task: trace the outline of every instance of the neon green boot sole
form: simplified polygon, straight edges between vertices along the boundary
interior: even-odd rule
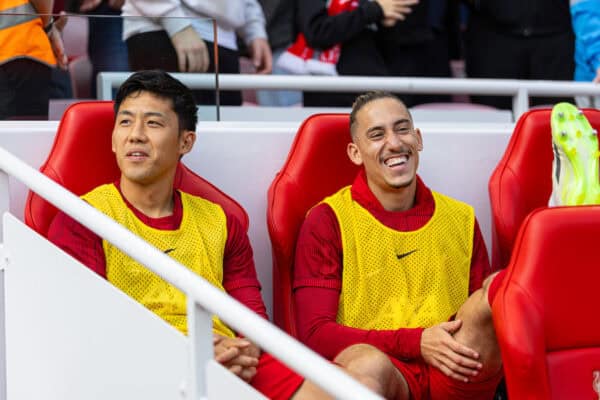
[[[600,204],[599,158],[600,154],[598,146],[598,133],[591,126],[584,114],[573,105],[568,103],[559,103],[554,106],[551,116],[552,139],[555,159],[553,166],[553,190],[550,205],[571,205]]]

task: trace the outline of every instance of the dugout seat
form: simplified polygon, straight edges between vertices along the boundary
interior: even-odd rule
[[[346,148],[350,139],[349,114],[318,114],[307,118],[299,128],[284,165],[271,184],[268,192],[267,223],[272,246],[273,268],[273,302],[274,322],[283,329],[292,335],[296,334],[291,285],[296,240],[300,228],[306,214],[311,208],[325,197],[334,193],[339,189],[352,183],[359,169],[351,162],[346,154]]]
[[[539,207],[546,206],[552,190],[552,164],[553,156],[550,121],[551,109],[534,109],[523,114],[516,124],[508,145],[502,158],[493,172],[489,181],[489,192],[491,205],[492,223],[492,265],[494,270],[506,267],[509,261],[514,242],[521,223],[530,212]],[[586,108],[584,112],[591,125],[600,130],[600,110]]]
[[[600,206],[539,208],[525,218],[515,241],[511,259],[504,278],[492,303],[494,325],[501,350],[509,399],[598,399],[600,392],[600,326],[598,292],[600,281],[597,245],[600,234]]]
[[[89,101],[72,104],[65,112],[60,122],[54,142],[46,161],[39,170],[75,194],[82,195],[102,184],[114,182],[120,174],[111,146],[111,137],[114,121],[113,101]],[[174,185],[188,193],[199,196],[219,204],[226,210],[237,217],[244,228],[248,230],[248,217],[245,211],[239,204],[216,187],[187,168],[184,164],[180,163],[177,170]],[[45,237],[52,220],[58,211],[55,207],[33,192],[29,192],[26,202],[24,215],[26,224]]]

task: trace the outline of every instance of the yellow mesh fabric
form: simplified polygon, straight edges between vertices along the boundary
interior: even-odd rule
[[[203,277],[213,285],[223,291],[222,280],[222,272],[224,248],[227,239],[226,218],[220,206],[206,200],[180,192],[183,208],[183,218],[178,230],[168,231],[151,228],[138,219],[125,203],[116,187],[111,184],[98,187],[82,197],[89,203],[182,264]],[[187,335],[186,297],[182,292],[131,258],[104,239],[103,246],[106,258],[107,277],[110,282],[155,313],[181,332]],[[213,328],[215,332],[232,338],[235,334],[222,322],[213,315]]]
[[[443,195],[434,192],[435,212],[429,222],[419,230],[411,232],[401,232],[390,229],[378,221],[366,210],[351,198],[350,187],[345,188],[323,201],[331,206],[337,217],[341,231],[343,251],[343,267],[342,290],[340,298],[337,321],[344,325],[364,329],[396,329],[402,327],[428,327],[446,320],[453,315],[467,298],[473,238],[474,214],[472,207]]]

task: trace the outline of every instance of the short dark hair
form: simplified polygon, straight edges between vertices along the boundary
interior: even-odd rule
[[[161,70],[145,70],[133,73],[120,87],[117,93],[114,105],[115,115],[117,114],[121,104],[126,98],[134,94],[144,91],[149,92],[159,97],[171,100],[173,109],[178,117],[180,131],[183,130],[190,130],[195,131],[197,122],[197,107],[191,91],[188,87],[167,73]]]
[[[380,99],[390,98],[396,100],[405,107],[408,113],[410,119],[412,122],[412,117],[408,108],[400,98],[394,94],[390,92],[384,91],[370,91],[365,93],[358,96],[355,100],[352,105],[352,109],[350,115],[350,129],[351,135],[354,139],[355,134],[354,129],[358,112],[365,106],[371,102]]]

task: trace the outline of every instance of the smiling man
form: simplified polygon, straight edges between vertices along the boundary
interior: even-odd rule
[[[267,318],[248,237],[239,220],[216,204],[173,188],[173,183],[179,159],[191,151],[196,137],[197,109],[190,90],[177,80],[162,71],[141,71],[130,76],[120,87],[115,103],[115,122],[112,134],[112,146],[121,174],[116,182],[100,186],[83,196],[87,202],[109,216],[263,317]],[[187,333],[186,299],[183,293],[106,241],[63,213],[58,213],[49,230],[49,239],[68,253],[156,314],[183,334]],[[213,320],[215,358],[231,371],[272,399],[324,399],[329,397],[246,339],[242,338],[215,316]]]
[[[472,207],[429,189],[417,174],[423,142],[420,130],[415,128],[409,111],[397,97],[387,92],[371,92],[357,97],[350,115],[351,140],[346,150],[352,162],[363,167],[352,185],[325,199],[310,211],[301,229],[297,245],[293,284],[299,337],[310,347],[352,372],[364,377],[363,381],[389,399],[491,399],[502,375],[500,356],[492,324],[490,303],[501,279],[492,275],[484,242]]]

